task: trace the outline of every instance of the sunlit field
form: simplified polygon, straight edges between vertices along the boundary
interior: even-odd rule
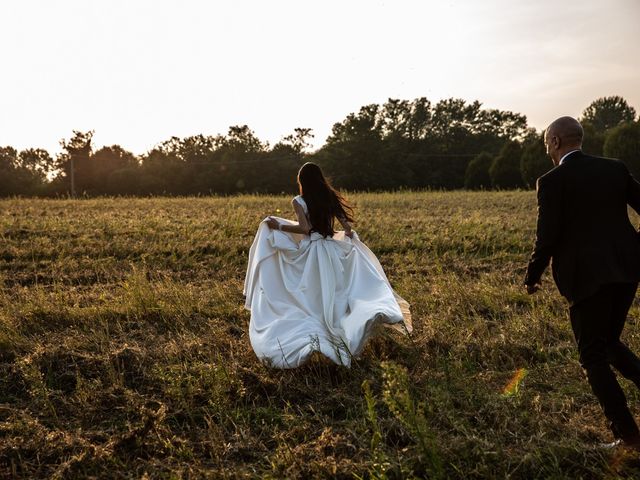
[[[597,448],[611,439],[602,413],[580,369],[565,306],[547,274],[543,293],[529,298],[521,284],[535,229],[535,196],[534,192],[351,194],[357,209],[356,231],[379,258],[394,288],[412,304],[414,331],[408,338],[383,327],[349,370],[317,357],[298,370],[280,371],[261,365],[251,350],[248,335],[249,312],[244,310],[242,292],[247,256],[258,222],[268,214],[292,216],[289,197],[244,196],[220,198],[49,200],[0,200],[0,478],[411,478],[589,478],[640,474],[625,452]],[[637,305],[632,308],[624,339],[636,350],[640,350]],[[623,383],[633,411],[640,414],[640,394],[630,383]]]

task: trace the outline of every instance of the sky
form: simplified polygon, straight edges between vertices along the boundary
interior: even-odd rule
[[[315,149],[323,144],[333,125],[368,103],[384,103],[388,98],[412,99],[425,96],[433,102],[450,97],[481,101],[484,106],[526,114],[530,126],[541,129],[560,115],[578,116],[596,98],[619,94],[640,111],[640,0],[396,0],[392,1],[356,0],[15,0],[0,3],[0,50],[3,69],[0,75],[0,146],[44,148],[53,154],[60,151],[59,140],[71,137],[73,130],[95,130],[94,147],[117,144],[139,155],[173,136],[226,134],[230,125],[248,125],[260,139],[275,143],[298,127],[313,128]]]

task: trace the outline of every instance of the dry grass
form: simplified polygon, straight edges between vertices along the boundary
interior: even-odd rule
[[[640,475],[626,457],[594,448],[609,438],[604,419],[579,368],[564,303],[549,283],[541,296],[527,297],[520,285],[534,233],[534,196],[531,192],[353,194],[358,210],[360,235],[379,257],[393,285],[413,306],[415,333],[408,339],[383,330],[349,370],[316,358],[296,371],[274,371],[259,364],[250,348],[247,332],[249,313],[243,310],[242,286],[248,250],[258,223],[268,213],[289,211],[290,198],[249,196],[228,198],[54,200],[1,200],[0,292],[0,477],[15,478],[298,478],[321,477],[352,478],[595,478]],[[640,350],[635,305],[625,338],[635,350]],[[640,392],[624,384],[633,409],[638,411]]]

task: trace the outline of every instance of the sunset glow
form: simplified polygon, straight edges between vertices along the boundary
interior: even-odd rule
[[[640,104],[640,4],[635,0],[553,2],[549,0],[535,2],[499,0],[417,1],[382,2],[358,1],[295,2],[138,0],[134,1],[27,0],[2,4],[3,27],[0,33],[5,71],[0,82],[0,145],[46,148],[53,153],[59,150],[58,140],[70,137],[72,129],[95,130],[95,146],[117,144],[139,155],[172,136],[225,133],[230,125],[248,124],[260,138],[274,143],[297,127],[309,127],[315,131],[314,147],[321,146],[334,124],[364,104],[385,102],[389,97],[409,99],[425,96],[434,101],[450,97],[482,101],[485,106],[524,113],[533,127],[541,128],[559,114],[578,115],[592,100],[605,95],[621,95],[638,108]]]

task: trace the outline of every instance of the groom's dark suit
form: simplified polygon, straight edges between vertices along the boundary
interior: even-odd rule
[[[561,294],[569,301],[572,327],[578,344],[581,364],[585,370],[594,393],[600,402],[616,437],[628,438],[638,434],[638,429],[628,409],[625,397],[609,365],[613,365],[621,374],[635,382],[640,388],[640,361],[619,339],[640,278],[640,240],[628,217],[627,204],[640,214],[640,185],[621,161],[589,156],[577,151],[566,156],[561,164],[540,178],[537,185],[538,203],[537,238],[525,279],[525,285],[536,285],[551,260],[554,280]]]

